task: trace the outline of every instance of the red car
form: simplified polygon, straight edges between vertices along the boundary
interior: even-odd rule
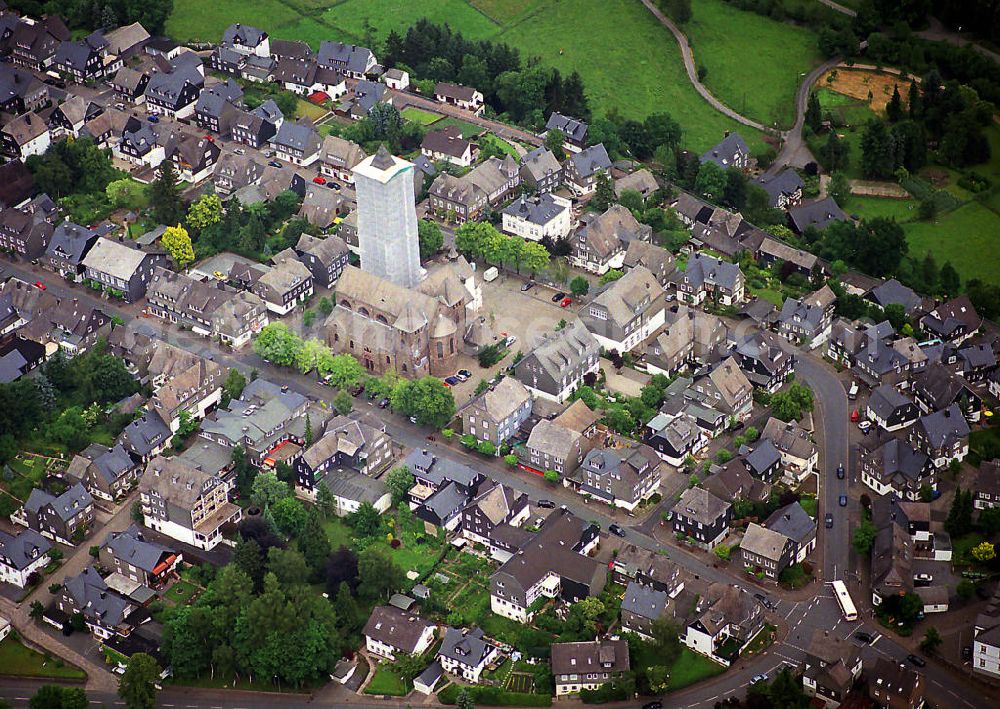
[[[572,302],[572,299],[569,297],[565,297],[559,303],[560,307],[565,308],[569,306]]]
[[[46,290],[46,286],[40,281],[36,281],[33,285],[37,288],[42,290]]]
[[[851,422],[858,422],[860,417],[859,410],[855,410],[851,413],[850,418]]]
[[[323,176],[315,176],[312,181],[317,184],[320,185],[325,185],[327,181],[326,180]]]

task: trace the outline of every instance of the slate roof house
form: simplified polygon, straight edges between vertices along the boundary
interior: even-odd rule
[[[319,134],[306,118],[304,122],[297,122],[283,121],[275,134],[270,140],[278,159],[303,167],[311,165],[319,159],[321,140]]]
[[[582,690],[595,690],[608,683],[616,680],[630,670],[629,646],[626,640],[622,639],[556,643],[551,644],[551,665],[556,687],[556,697],[579,693]]]
[[[368,116],[372,109],[380,103],[392,104],[393,98],[392,94],[384,84],[366,80],[361,80],[355,84],[351,93],[336,107],[336,113],[354,120],[360,120]]]
[[[462,537],[491,548],[495,530],[503,526],[520,527],[527,519],[530,512],[529,501],[525,493],[521,493],[499,483],[484,483],[479,492],[462,511],[461,530]],[[510,557],[508,553],[498,560],[505,561]]]
[[[334,286],[349,261],[349,248],[342,238],[336,235],[330,235],[323,238],[314,237],[308,234],[302,234],[294,248],[296,253],[301,261],[311,273],[314,283],[324,287],[330,288]]]
[[[144,296],[156,268],[166,266],[167,258],[165,253],[157,251],[144,251],[114,239],[99,238],[83,259],[84,277],[99,284],[112,292],[122,293],[122,299],[127,303],[135,303]]]
[[[273,100],[269,99],[259,106],[249,111],[240,112],[235,118],[231,130],[232,138],[234,142],[258,149],[268,143],[275,135],[284,122],[284,116]]]
[[[778,333],[791,342],[805,344],[810,349],[815,349],[823,344],[829,337],[832,325],[836,297],[828,286],[824,285],[820,290],[801,299],[786,298],[778,318]]]
[[[51,143],[51,137],[49,127],[39,114],[25,113],[9,120],[0,131],[0,151],[9,158],[23,161],[32,155],[43,155]]]
[[[120,574],[151,588],[157,588],[164,583],[183,558],[181,553],[145,539],[137,525],[132,524],[125,531],[108,533],[98,553],[99,560],[104,567]]]
[[[956,403],[945,409],[920,417],[910,430],[908,437],[910,444],[928,456],[935,468],[942,469],[953,460],[962,461],[968,453],[970,428],[961,410]]]
[[[543,146],[526,153],[520,160],[520,173],[522,182],[542,194],[554,191],[563,183],[563,168],[554,154]]]
[[[204,86],[204,77],[200,69],[200,63],[197,67],[190,61],[179,61],[184,55],[175,60],[171,71],[153,71],[144,93],[148,112],[155,115],[163,115],[174,119],[187,118],[194,114],[197,100]]]
[[[788,214],[792,227],[796,233],[801,234],[811,227],[821,231],[835,221],[847,221],[847,216],[831,197],[826,198],[812,203],[788,208]]]
[[[654,276],[661,287],[665,287],[669,281],[669,277],[676,269],[675,259],[671,252],[657,245],[640,240],[633,239],[628,243],[622,266],[626,272],[641,266],[649,270]]]
[[[514,378],[506,377],[499,382],[495,388],[486,390],[461,410],[462,422],[462,430],[482,441],[489,441],[498,447],[517,434],[532,412],[532,396],[524,384]]]
[[[970,424],[976,423],[981,419],[982,405],[982,397],[965,378],[957,374],[941,363],[932,363],[910,380],[910,390],[921,412],[925,414],[949,408],[952,404],[957,404]]]
[[[698,603],[696,610],[700,615],[686,626],[682,640],[688,648],[727,666],[738,656],[740,651],[754,638],[763,626],[764,620],[760,605],[752,596],[737,585],[715,583],[710,586],[704,599]]]
[[[138,479],[141,469],[122,445],[117,443],[112,449],[98,444],[92,444],[72,459],[66,473],[69,478],[82,483],[93,496],[106,500],[113,501],[130,491]]]
[[[665,555],[627,543],[621,547],[610,565],[615,583],[628,586],[633,583],[643,587],[648,587],[666,593],[669,598],[675,598],[684,588],[684,578],[681,574],[679,565],[669,559]]]
[[[101,31],[96,31],[77,41],[65,41],[60,44],[53,58],[53,64],[56,70],[76,83],[99,79],[118,70],[122,64],[121,59],[108,52],[108,43]]]
[[[522,623],[528,622],[534,616],[533,605],[538,598],[560,598],[570,603],[603,592],[607,577],[607,566],[589,556],[599,543],[599,529],[561,509],[553,512],[547,519],[538,533],[491,576],[491,608],[494,613]]]
[[[58,15],[51,15],[32,23],[22,21],[18,24],[9,40],[14,64],[28,67],[36,71],[44,71],[52,65],[57,50],[61,43],[70,40],[71,35],[63,21]]]
[[[791,540],[794,545],[793,561],[800,564],[816,547],[816,522],[797,501],[777,509],[762,523],[763,527],[780,534]]]
[[[950,301],[940,304],[920,319],[920,323],[923,328],[936,336],[953,344],[958,345],[970,338],[979,330],[983,323],[983,319],[979,315],[967,295],[961,295]]]
[[[361,474],[376,477],[392,463],[391,441],[385,430],[385,425],[372,416],[357,420],[338,415],[327,423],[326,432],[302,453],[294,462],[298,485],[309,491],[313,490],[329,472],[339,469],[349,469]]]
[[[620,205],[612,205],[603,213],[597,216],[587,215],[581,218],[581,226],[570,241],[571,250],[568,260],[570,264],[597,274],[603,274],[613,268],[622,268],[627,246],[633,241],[650,241],[652,237],[652,228],[637,221],[630,211]]]
[[[373,611],[362,632],[366,639],[366,649],[371,653],[394,661],[398,654],[421,655],[433,643],[438,626],[431,622],[417,616],[413,612],[405,611],[392,606],[376,606]]]
[[[17,115],[29,111],[36,111],[44,106],[49,100],[49,92],[48,87],[33,75],[21,69],[10,66],[0,67],[0,110],[11,115]]]
[[[746,569],[753,573],[762,573],[767,578],[774,581],[793,563],[794,555],[794,543],[790,539],[779,533],[751,521],[740,544],[740,561]]]
[[[474,88],[453,83],[445,82],[438,82],[434,89],[434,97],[438,102],[458,107],[470,111],[475,115],[479,115],[484,107],[484,99],[483,94]]]
[[[868,338],[854,359],[854,370],[862,381],[873,387],[883,383],[894,384],[904,388],[928,365],[928,356],[919,346],[914,338],[908,337],[895,340],[891,344],[882,339],[876,339],[869,329]]]
[[[626,587],[620,610],[622,625],[624,629],[637,634],[641,637],[647,639],[652,638],[652,624],[664,617],[668,611],[669,597],[667,593],[649,586],[645,586],[633,581]]]
[[[457,126],[447,126],[443,129],[427,131],[421,144],[421,153],[433,161],[444,161],[462,167],[470,167],[478,155],[478,147],[463,137],[461,129]]]
[[[55,228],[47,215],[22,209],[8,208],[0,212],[0,248],[25,260],[35,259],[43,255],[49,243]],[[0,175],[0,181],[4,176]]]
[[[354,143],[334,135],[330,135],[323,139],[321,156],[320,173],[328,177],[332,177],[349,184],[354,183],[353,168],[367,157],[363,149]]]
[[[869,682],[870,695],[877,705],[889,709],[920,709],[925,705],[924,690],[925,686],[924,675],[900,663],[880,657],[876,661]]]
[[[141,104],[145,102],[145,91],[150,78],[150,73],[125,66],[118,70],[109,82],[115,93],[115,98],[123,104]]]
[[[525,194],[502,210],[502,228],[504,232],[526,239],[537,241],[547,238],[553,241],[567,237],[571,231],[572,217],[572,207],[569,200],[546,193],[542,193],[538,197],[529,198]]]
[[[337,70],[348,78],[363,79],[365,75],[376,67],[377,61],[372,51],[366,48],[339,42],[323,41],[317,55],[317,61],[320,66]]]
[[[158,456],[150,461],[140,481],[140,500],[146,526],[172,538],[205,550],[214,549],[223,539],[223,526],[238,523],[242,517],[242,509],[228,501],[230,485],[218,477],[206,473],[177,458],[169,459]]]
[[[546,133],[551,130],[560,130],[565,138],[564,147],[571,151],[578,152],[586,146],[588,129],[588,124],[584,122],[557,112],[553,112],[548,117],[545,128]]]
[[[561,403],[581,384],[585,375],[598,372],[600,345],[580,319],[573,319],[561,331],[543,334],[542,340],[515,365],[514,376],[531,391],[534,396],[548,399]]]
[[[172,438],[172,433],[167,425],[156,412],[146,412],[126,426],[118,440],[129,452],[144,464],[154,457],[162,453],[170,443]]]
[[[866,294],[866,298],[875,305],[883,309],[889,305],[901,305],[909,316],[913,314],[922,307],[923,299],[910,288],[904,285],[894,278],[880,282]]]
[[[751,414],[752,404],[753,386],[741,369],[733,356],[711,368],[707,375],[696,378],[690,389],[691,393],[690,398],[717,409],[739,421],[746,421]]]
[[[818,627],[813,633],[806,653],[802,671],[803,689],[808,696],[815,697],[824,703],[826,709],[833,709],[843,702],[862,672],[863,664],[859,646]]]
[[[610,173],[612,163],[603,144],[598,144],[586,148],[577,153],[573,153],[563,164],[563,175],[566,186],[575,194],[580,197],[595,193],[598,175]]]
[[[818,462],[818,451],[808,432],[796,422],[784,422],[779,419],[770,417],[761,433],[761,439],[770,439],[781,454],[786,479],[793,482],[800,482],[813,471]]]
[[[591,447],[591,438],[599,416],[588,408],[583,402],[578,400],[555,419],[541,419],[533,427],[523,449],[516,449],[522,467],[540,474],[549,469],[554,470],[561,475],[568,475],[581,464],[585,453]],[[569,422],[570,417],[576,418],[578,412],[584,421],[582,426]]]
[[[12,520],[29,528],[48,538],[72,546],[74,536],[79,534],[86,535],[87,530],[94,525],[93,497],[80,483],[71,485],[63,494],[56,496],[52,495],[39,488],[33,488],[27,500],[19,511],[11,516]]]
[[[286,315],[311,295],[314,289],[312,273],[308,267],[296,257],[293,250],[286,253],[280,253],[271,258],[275,265],[264,273],[252,286],[251,291],[263,300],[268,310],[278,315]]]
[[[801,202],[804,183],[796,171],[790,168],[786,168],[773,175],[763,174],[754,182],[768,193],[770,208],[787,209]]]
[[[498,656],[499,648],[485,639],[483,632],[479,627],[469,630],[448,627],[436,656],[445,672],[458,676],[473,684],[478,683],[482,671]]]
[[[697,423],[685,416],[660,413],[653,417],[646,425],[645,441],[656,453],[660,458],[676,468],[680,468],[687,457],[696,455],[708,442],[708,437],[703,434]]]
[[[665,311],[664,329],[646,347],[645,360],[649,373],[662,373],[670,376],[697,364],[709,364],[718,360],[718,347],[726,341],[727,328],[723,320],[702,310],[679,304],[674,304]],[[752,372],[741,362],[741,366],[752,378]]]
[[[697,305],[709,300],[722,305],[739,305],[744,299],[744,277],[738,265],[700,253],[695,253],[689,258],[685,271],[676,273],[670,278],[677,292],[679,302]]]
[[[888,384],[884,384],[875,388],[872,392],[867,403],[866,414],[870,420],[884,430],[891,432],[905,428],[916,422],[919,412],[916,404],[909,398],[900,393],[898,389]]]
[[[645,444],[637,443],[625,449],[611,449],[593,448],[584,458],[579,468],[563,477],[564,485],[589,498],[631,511],[658,491],[661,479],[659,458],[654,450]]]
[[[642,346],[648,338],[661,328],[665,320],[665,293],[653,274],[646,267],[638,266],[611,283],[592,299],[586,309],[581,314],[581,320],[597,341],[604,349],[624,353]]]
[[[700,163],[713,162],[724,170],[734,166],[745,171],[751,169],[756,162],[742,137],[736,132],[726,133],[722,141],[701,155],[699,159]]]
[[[68,617],[78,613],[83,615],[88,630],[95,636],[102,639],[107,639],[117,634],[128,635],[131,629],[126,624],[126,619],[135,608],[128,600],[110,589],[93,566],[88,566],[78,575],[65,578],[56,605],[59,610]]]
[[[460,223],[470,220],[476,220],[489,207],[496,207],[515,195],[520,185],[521,179],[518,165],[510,155],[502,159],[492,156],[461,177],[455,177],[446,173],[439,174],[429,189],[430,207],[436,212],[443,215],[453,212],[456,220]]]
[[[701,488],[686,488],[670,512],[672,526],[675,532],[691,538],[697,546],[710,550],[719,544],[728,533],[732,512],[732,504],[716,497],[711,493]]]
[[[9,583],[23,589],[29,582],[29,577],[34,573],[40,573],[50,562],[49,553],[52,547],[49,541],[33,529],[28,529],[12,535],[0,529],[0,583]]]
[[[243,90],[234,80],[229,79],[202,90],[195,105],[195,120],[198,126],[205,130],[211,131],[227,137],[242,105]]]

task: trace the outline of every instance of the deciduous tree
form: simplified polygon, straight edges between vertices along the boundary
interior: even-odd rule
[[[184,227],[178,225],[167,227],[161,239],[161,243],[177,267],[183,269],[185,266],[194,261],[195,255],[191,239],[187,231]]]

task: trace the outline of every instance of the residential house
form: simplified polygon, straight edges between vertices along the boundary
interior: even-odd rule
[[[133,104],[137,105],[145,103],[145,93],[150,77],[150,73],[126,66],[118,70],[109,82],[114,92],[115,99],[122,104],[129,105]]]
[[[621,198],[622,194],[627,191],[637,192],[645,201],[659,189],[659,185],[652,173],[647,168],[641,168],[614,181],[614,190],[617,197]]]
[[[128,635],[131,629],[126,623],[128,617],[136,607],[131,602],[111,589],[93,566],[88,566],[78,575],[64,578],[55,606],[68,618],[78,613],[82,615],[88,630],[97,638],[107,639],[119,634]]]
[[[617,269],[623,266],[626,250],[631,241],[651,242],[652,228],[637,221],[630,211],[620,205],[613,205],[600,215],[587,215],[581,219],[582,225],[570,242],[571,250],[568,261],[572,265],[597,274],[603,274],[612,268]]]
[[[701,155],[699,159],[700,163],[713,162],[724,170],[733,167],[746,171],[752,169],[756,162],[748,146],[739,134],[735,132],[727,132],[723,140]]]
[[[390,68],[383,74],[381,78],[390,89],[398,91],[405,91],[409,89],[410,85],[410,76],[408,72],[397,68]]]
[[[587,142],[588,124],[584,122],[557,112],[553,112],[549,116],[546,123],[544,137],[549,131],[558,130],[564,135],[564,148],[573,152],[578,152],[586,147]]]
[[[440,458],[424,450],[414,450],[403,463],[414,476],[416,483],[409,491],[410,507],[418,517],[435,528],[443,527],[449,530],[456,529],[462,518],[462,511],[474,496],[485,476],[481,473],[450,458]]]
[[[9,583],[20,588],[26,587],[32,579],[32,574],[41,574],[43,569],[50,563],[50,552],[53,545],[35,530],[28,529],[13,535],[0,530],[0,583]]]
[[[877,324],[870,324],[863,327],[857,326],[844,318],[838,317],[833,322],[826,352],[826,356],[835,362],[846,367],[855,367],[857,356],[864,350],[868,342],[874,339],[889,340],[895,333],[887,320]]]
[[[713,367],[707,375],[695,379],[691,388],[701,402],[719,410],[738,421],[745,421],[750,417],[753,401],[753,385],[740,368],[733,356]]]
[[[913,315],[922,307],[923,299],[910,288],[904,285],[894,278],[880,282],[866,294],[866,299],[876,306],[883,309],[889,305],[897,305],[902,306],[907,315]]]
[[[257,28],[236,23],[231,25],[224,31],[220,45],[244,55],[253,55],[261,57],[267,57],[271,55],[269,37],[266,32]]]
[[[121,293],[121,298],[127,303],[138,302],[146,293],[147,287],[153,277],[154,270],[167,264],[166,253],[155,251],[145,251],[126,244],[122,241],[105,238],[99,238],[83,259],[84,277],[100,285],[113,294]]]
[[[432,161],[444,161],[460,167],[470,167],[478,156],[478,147],[468,140],[464,138],[460,126],[451,125],[439,130],[432,130],[427,132],[421,144],[421,153]]]
[[[975,479],[970,486],[974,493],[974,508],[979,509],[984,509],[1000,507],[1000,459],[984,460],[980,463]]]
[[[773,483],[783,474],[781,454],[771,440],[765,438],[757,442],[752,448],[746,447],[741,447],[740,452],[743,464],[747,472],[756,479],[769,483]]]
[[[559,598],[571,604],[587,597],[600,595],[607,581],[607,567],[589,555],[599,544],[599,529],[562,509],[552,513],[545,521],[540,531],[492,575],[490,584],[491,608],[494,613],[522,623],[529,622],[544,598]]]
[[[15,159],[23,161],[34,155],[43,155],[51,143],[51,136],[48,124],[37,114],[25,113],[9,120],[0,131],[0,152],[9,159]]]
[[[310,181],[306,186],[300,209],[298,214],[310,224],[322,231],[330,230],[349,208],[349,204],[340,193],[329,188],[330,183],[325,187]]]
[[[173,322],[182,323],[193,332],[206,337],[215,338],[235,349],[248,344],[252,336],[259,331],[268,323],[267,308],[262,299],[253,293],[233,289],[220,282],[198,281],[185,275],[157,265],[147,288],[147,313]]]
[[[363,149],[354,143],[334,135],[330,135],[323,139],[320,168],[320,173],[329,178],[333,178],[352,185],[354,181],[353,172],[354,167],[367,157]]]
[[[794,561],[794,544],[792,540],[777,532],[751,521],[740,544],[740,561],[749,572],[763,576],[775,582]]]
[[[567,400],[570,394],[579,387],[587,374],[596,374],[599,368],[599,357],[600,345],[580,319],[572,319],[561,331],[543,334],[540,342],[515,365],[514,376],[531,391],[532,395],[561,403]]]
[[[350,95],[336,107],[336,114],[355,120],[360,120],[368,116],[370,112],[376,105],[384,103],[391,105],[393,100],[392,94],[384,84],[366,80],[361,80],[355,84]]]
[[[201,128],[227,137],[242,105],[243,90],[232,78],[202,90],[195,105],[195,122]]]
[[[804,183],[798,173],[793,168],[786,168],[772,175],[765,173],[754,182],[768,194],[770,207],[786,210],[790,207],[798,205],[801,201]]]
[[[350,251],[343,239],[336,235],[330,235],[323,238],[316,237],[303,233],[294,247],[295,252],[300,260],[310,272],[314,283],[327,288],[332,288],[336,283],[344,269],[348,265]]]
[[[817,527],[816,522],[797,501],[776,509],[762,524],[764,528],[780,534],[792,541],[793,545],[792,563],[801,563],[816,548],[816,535]]]
[[[660,458],[675,468],[681,468],[688,457],[693,457],[707,445],[708,438],[694,421],[685,416],[659,413],[646,424],[645,442],[653,449]]]
[[[11,66],[2,66],[0,70],[0,111],[15,116],[27,112],[36,112],[50,102],[48,86],[27,71]]]
[[[662,373],[671,376],[691,366],[708,364],[717,361],[717,352],[727,337],[727,327],[721,318],[681,304],[674,304],[665,311],[664,329],[646,346],[645,363],[650,374]],[[753,372],[741,363],[741,367],[752,377]]]
[[[629,646],[625,639],[609,639],[577,642],[552,643],[551,648],[551,665],[555,683],[557,697],[578,693],[582,690],[593,691],[624,676],[630,669]]]
[[[923,675],[901,663],[890,659],[879,657],[876,661],[869,682],[870,697],[878,707],[885,709],[920,709],[925,706],[925,683]]]
[[[925,414],[949,408],[954,404],[958,404],[970,425],[980,421],[982,409],[982,397],[965,378],[957,374],[941,363],[932,363],[910,380],[910,390],[921,412]]]
[[[788,215],[793,229],[796,233],[801,234],[811,227],[817,230],[821,231],[834,222],[847,221],[847,216],[832,197],[825,198],[808,204],[801,204],[788,209]]]
[[[151,38],[149,32],[138,22],[127,25],[123,25],[104,34],[107,44],[107,52],[120,58],[124,61],[131,59],[141,53]]]
[[[66,473],[68,479],[83,484],[91,495],[104,500],[113,501],[128,493],[134,486],[142,469],[133,459],[123,445],[117,444],[111,448],[95,443],[90,445],[72,459]]]
[[[935,471],[927,454],[916,450],[905,441],[889,436],[878,435],[870,439],[863,439],[859,447],[859,464],[862,482],[879,495],[892,494],[900,499],[919,500],[922,487],[927,486],[931,489],[936,489]]]
[[[540,419],[533,428],[523,448],[517,449],[522,467],[540,474],[552,469],[561,475],[571,474],[582,463],[585,452],[589,447],[588,440],[582,432],[561,424],[558,420]]]
[[[223,151],[216,165],[213,175],[213,179],[216,191],[222,199],[226,199],[230,194],[249,185],[256,185],[264,172],[264,165],[248,155],[242,155],[229,151]]]
[[[696,305],[709,301],[717,305],[738,305],[744,300],[744,276],[738,265],[700,253],[696,253],[691,255],[683,272],[676,272],[671,279],[677,293],[677,297],[680,302]]]
[[[171,441],[172,433],[167,425],[157,413],[153,412],[144,412],[136,419],[126,426],[118,440],[131,454],[144,464],[164,451]]]
[[[790,342],[803,344],[810,349],[816,349],[827,341],[831,331],[836,297],[830,287],[826,285],[812,294],[801,299],[787,298],[777,319],[778,333]]]
[[[63,21],[58,15],[49,15],[40,20],[22,21],[14,29],[9,41],[13,63],[41,73],[53,65],[55,55],[61,43],[69,41],[71,37],[70,33]]]
[[[197,100],[204,86],[204,78],[200,65],[191,60],[181,60],[187,54],[182,54],[174,63],[169,72],[154,69],[145,88],[146,110],[151,114],[164,116],[175,119],[188,118],[194,114]]]
[[[475,115],[479,115],[484,107],[484,98],[482,93],[474,88],[447,82],[439,82],[435,85],[434,92],[435,100],[441,103],[458,107],[470,111]]]
[[[182,368],[164,381],[154,392],[152,399],[153,411],[159,415],[173,433],[180,427],[182,414],[186,413],[194,420],[203,419],[209,410],[218,404],[221,399],[223,378],[224,379],[222,367],[213,361],[198,357],[194,363]]]
[[[366,74],[374,70],[377,64],[375,56],[369,49],[339,42],[323,41],[317,55],[317,61],[320,66],[336,70],[350,78],[357,79],[363,79]]]
[[[621,449],[594,448],[588,453],[577,470],[563,478],[564,485],[589,498],[631,511],[658,492],[661,478],[660,463],[655,451],[646,444],[636,443],[627,448]]]
[[[885,598],[904,595],[914,590],[913,573],[914,543],[901,519],[886,519],[877,530],[871,553],[871,588],[873,605],[880,605]]]
[[[343,516],[356,512],[364,503],[370,504],[377,512],[382,513],[388,511],[392,503],[392,496],[383,481],[368,476],[349,468],[342,471],[332,471],[318,483],[326,486],[333,498],[336,514]]]
[[[150,124],[130,116],[126,121],[120,133],[120,137],[113,147],[113,155],[122,160],[133,164],[138,167],[157,168],[163,162],[165,155],[164,147],[170,136],[165,136],[162,141],[159,131]]]
[[[958,346],[978,332],[983,323],[983,319],[977,312],[967,295],[963,294],[945,303],[941,303],[920,319],[921,327],[941,339]]]
[[[26,260],[37,259],[45,253],[55,229],[53,218],[43,212],[32,212],[26,209],[7,208],[0,212],[0,249]]]
[[[77,41],[65,41],[60,44],[53,57],[53,67],[62,75],[77,83],[96,80],[116,72],[122,65],[121,59],[108,51],[108,43],[101,31],[96,31]]]
[[[22,161],[10,161],[0,166],[0,209],[14,208],[29,201],[35,192],[35,183],[33,175]],[[41,195],[44,199],[51,202],[47,195]]]
[[[752,385],[772,394],[782,387],[795,372],[795,356],[785,351],[779,338],[772,333],[762,330],[746,336],[733,351],[733,356]]]
[[[276,264],[263,274],[252,287],[252,292],[263,300],[268,310],[278,315],[286,315],[313,293],[313,277],[310,269],[290,252],[287,256],[279,254],[272,259]]]
[[[904,395],[892,385],[884,384],[874,388],[867,402],[866,413],[868,419],[886,431],[890,432],[900,430],[909,426],[916,422],[919,416],[919,410],[914,401]]]
[[[675,532],[693,540],[697,546],[710,550],[719,544],[728,534],[732,513],[731,503],[720,499],[703,488],[696,487],[684,490],[678,501],[670,511],[672,526]]]
[[[553,152],[543,146],[535,149],[522,156],[520,160],[520,172],[522,183],[527,185],[540,194],[550,193],[561,186],[563,179],[563,168]]]
[[[407,611],[391,606],[375,606],[362,632],[366,640],[366,648],[369,653],[394,661],[398,655],[421,655],[433,644],[438,626],[428,620],[421,618],[411,611]]]
[[[858,645],[842,638],[822,628],[818,628],[813,631],[802,668],[803,689],[807,695],[823,702],[825,709],[833,709],[845,701],[855,682],[860,679],[863,663]]]
[[[874,335],[869,328],[867,340],[854,359],[854,370],[862,381],[873,387],[883,383],[894,384],[906,389],[909,384],[928,364],[928,356],[920,347],[914,338],[908,337],[896,340],[890,344]]]
[[[373,478],[378,477],[392,462],[392,444],[383,423],[374,417],[365,417],[357,420],[337,415],[327,423],[326,432],[303,451],[302,455],[294,461],[297,485],[310,492],[330,473],[348,469]]]
[[[50,539],[66,544],[73,544],[84,538],[94,523],[93,497],[81,484],[77,483],[70,486],[60,496],[53,495],[39,488],[33,488],[22,508],[11,517],[12,521],[19,523]]]
[[[231,130],[232,139],[235,142],[258,150],[273,139],[277,132],[284,123],[284,116],[273,100],[268,99],[259,106],[249,111],[241,112],[235,118]]]
[[[63,136],[79,137],[85,125],[104,111],[100,106],[92,102],[88,103],[81,98],[74,96],[53,108],[49,116],[49,125],[52,138],[56,139]]]
[[[986,381],[996,370],[998,362],[996,354],[991,346],[985,343],[978,343],[965,345],[956,351],[957,371],[969,382],[975,384]]]
[[[681,574],[679,565],[662,554],[627,543],[620,548],[610,564],[614,581],[622,585],[629,586],[633,584],[663,592],[670,598],[676,598],[684,588],[684,578]]]
[[[478,220],[486,209],[496,207],[514,196],[519,188],[521,179],[518,166],[512,157],[508,155],[503,159],[492,156],[461,177],[455,177],[446,173],[439,174],[429,188],[430,208],[441,216],[452,215],[460,223],[470,220]]]
[[[468,682],[477,684],[484,669],[496,659],[500,649],[485,639],[483,631],[478,627],[470,630],[447,627],[436,657],[445,672],[459,677]]]
[[[563,177],[566,185],[576,196],[581,197],[593,194],[596,190],[598,176],[602,174],[607,175],[611,169],[611,161],[603,144],[597,144],[571,154],[563,164]]]
[[[490,442],[499,449],[501,445],[516,435],[532,413],[532,396],[525,385],[515,378],[508,377],[502,379],[494,388],[486,390],[461,410],[463,432],[473,436],[478,440]]]
[[[569,200],[546,193],[533,198],[523,195],[502,210],[502,228],[504,232],[532,241],[540,241],[545,238],[554,241],[568,237],[572,227],[572,206]]]
[[[17,336],[0,346],[0,383],[10,383],[38,367],[45,360],[46,347],[40,343]]]
[[[761,438],[771,440],[780,452],[786,479],[793,482],[800,482],[813,472],[818,462],[818,450],[809,433],[796,422],[785,422],[771,416],[767,422],[761,434]]]
[[[528,497],[525,493],[516,491],[499,483],[484,483],[481,490],[462,511],[461,535],[472,542],[491,547],[495,529],[503,526],[520,527],[529,517],[530,510]]]
[[[696,605],[697,618],[686,626],[682,640],[688,648],[726,666],[730,665],[751,640],[764,628],[764,620],[760,604],[739,585],[713,583],[704,597]]]
[[[132,524],[124,531],[108,533],[98,553],[98,558],[102,566],[112,571],[151,588],[157,588],[164,584],[183,559],[181,552],[169,548],[160,544],[146,540],[137,524]]]
[[[910,430],[908,440],[913,447],[927,455],[930,459],[933,466],[939,470],[949,465],[952,460],[960,462],[968,455],[970,427],[957,403],[945,409],[920,417]]]
[[[318,160],[322,143],[319,134],[307,119],[303,122],[294,122],[283,121],[276,134],[269,141],[275,151],[275,156],[279,159],[303,167],[311,165]]]
[[[650,336],[661,328],[665,321],[665,293],[653,274],[644,267],[640,266],[631,270],[622,277],[612,282],[591,300],[586,310],[581,313],[581,320],[601,346],[607,350],[625,353],[641,346]]]
[[[242,517],[242,508],[227,501],[231,484],[198,469],[178,458],[164,458],[158,455],[147,464],[145,473],[140,479],[140,499],[145,526],[179,541],[207,551],[215,548],[223,539],[224,528],[238,523]]]
[[[671,252],[656,245],[642,240],[632,239],[628,243],[622,265],[623,270],[627,272],[641,266],[649,270],[661,287],[666,287],[672,273],[676,270],[675,259]]]

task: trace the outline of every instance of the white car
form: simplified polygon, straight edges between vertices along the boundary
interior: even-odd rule
[[[757,674],[752,677],[750,684],[755,684],[761,682],[765,682],[769,680],[767,674]]]
[[[933,582],[933,575],[926,573],[919,573],[914,575],[914,582],[918,584],[928,585]]]
[[[862,433],[867,434],[871,429],[872,424],[869,420],[865,419],[866,420],[862,420],[858,423],[858,427]]]

